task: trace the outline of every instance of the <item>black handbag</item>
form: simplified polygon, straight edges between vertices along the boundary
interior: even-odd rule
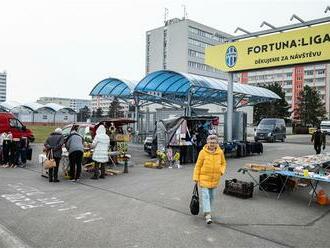
[[[199,213],[199,200],[198,187],[197,182],[194,187],[194,188],[191,201],[190,204],[190,211],[192,215],[198,215]]]

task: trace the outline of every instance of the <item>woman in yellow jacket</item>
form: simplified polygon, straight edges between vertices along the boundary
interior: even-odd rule
[[[219,183],[221,175],[224,175],[226,167],[226,162],[223,151],[220,148],[218,144],[218,137],[215,135],[210,135],[207,139],[207,144],[203,148],[199,154],[194,170],[193,180],[198,183],[201,189],[202,198],[203,206],[203,211],[207,225],[212,223],[211,211],[214,198],[215,190]]]

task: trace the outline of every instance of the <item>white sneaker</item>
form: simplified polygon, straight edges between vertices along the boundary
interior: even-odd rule
[[[213,223],[212,219],[211,218],[211,214],[210,216],[209,214],[205,216],[206,223],[209,224]]]

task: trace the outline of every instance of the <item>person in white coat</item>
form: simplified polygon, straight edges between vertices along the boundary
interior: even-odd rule
[[[94,150],[92,158],[95,162],[95,166],[94,175],[91,179],[105,178],[105,165],[109,160],[109,155],[108,155],[110,143],[110,139],[108,135],[106,134],[106,130],[104,126],[100,125],[97,129],[95,138],[94,139],[92,143],[92,148],[93,146]],[[99,178],[99,169],[101,170],[101,174]]]

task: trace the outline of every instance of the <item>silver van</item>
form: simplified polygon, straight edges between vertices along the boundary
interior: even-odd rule
[[[255,130],[255,138],[254,136],[255,141],[264,140],[266,140],[270,142],[273,142],[277,140],[282,140],[280,141],[284,142],[286,138],[286,127],[284,119],[272,118],[265,118],[260,121],[260,122]]]
[[[325,121],[321,121],[320,127],[322,132],[328,134],[330,134],[330,121],[328,120],[323,120]]]

